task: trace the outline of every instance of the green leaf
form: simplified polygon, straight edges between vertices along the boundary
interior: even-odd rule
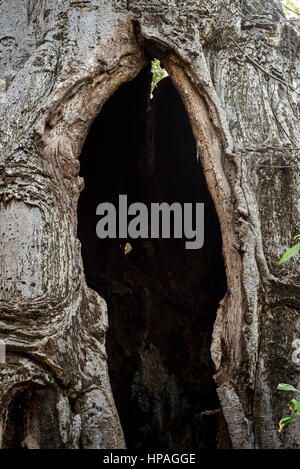
[[[280,432],[287,426],[295,420],[295,419],[291,417],[288,417],[281,419],[279,423],[279,429],[278,431]]]
[[[277,387],[276,389],[278,390],[287,391],[291,391],[300,393],[300,391],[295,388],[291,385],[290,384],[280,383]]]
[[[298,243],[295,245],[287,251],[284,254],[279,261],[278,264],[279,265],[288,260],[297,253],[300,249],[300,243]]]
[[[165,69],[161,67],[160,59],[159,61],[157,58],[153,59],[151,65],[152,76],[151,91],[151,95],[159,82],[161,80],[166,76],[167,76],[167,73]]]
[[[294,17],[300,14],[300,9],[296,4],[296,3],[291,0],[283,0],[282,2],[284,6],[285,13],[286,13],[288,17]]]
[[[295,413],[299,416],[300,416],[300,402],[294,399],[292,399],[288,404],[289,408]]]

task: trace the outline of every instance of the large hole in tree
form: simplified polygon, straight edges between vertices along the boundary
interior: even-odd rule
[[[219,404],[213,379],[213,366],[210,355],[211,336],[219,301],[227,291],[218,218],[205,181],[188,117],[181,99],[169,78],[161,80],[150,101],[151,72],[146,68],[135,79],[119,88],[105,105],[89,131],[81,156],[81,174],[84,178],[86,186],[79,199],[78,222],[78,234],[81,241],[84,266],[88,285],[106,299],[108,306],[109,326],[107,345],[109,373],[113,392],[128,448],[215,448],[219,413],[208,415],[202,412],[218,409]],[[96,235],[96,207],[101,202],[112,202],[118,207],[118,194],[128,194],[128,203],[137,201],[144,202],[149,207],[151,202],[205,202],[205,246],[198,250],[185,250],[185,240],[177,239],[99,240]],[[125,248],[127,240],[133,249],[129,253]]]

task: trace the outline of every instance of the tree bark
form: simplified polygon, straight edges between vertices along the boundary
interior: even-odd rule
[[[291,361],[292,342],[300,337],[299,300],[299,278],[294,261],[278,266],[278,260],[299,230],[299,90],[299,27],[297,22],[286,18],[278,1],[268,0],[195,1],[91,0],[65,2],[49,0],[1,0],[0,5],[0,150],[0,201],[1,259],[0,337],[6,344],[6,364],[0,364],[0,439],[3,448],[20,444],[29,448],[123,448],[125,443],[109,382],[105,338],[108,325],[105,300],[86,285],[77,233],[77,201],[84,182],[79,176],[79,156],[89,128],[104,104],[122,84],[134,78],[146,64],[149,54],[161,60],[186,107],[209,190],[218,214],[222,235],[228,290],[219,307],[214,328],[211,352],[215,367],[218,394],[233,448],[300,448],[297,426],[290,426],[283,436],[277,432],[278,422],[286,411],[286,400],[275,388],[279,382],[289,382],[299,388],[299,367]],[[21,419],[23,431],[21,443],[14,440]],[[18,413],[18,406],[23,409],[22,418]]]

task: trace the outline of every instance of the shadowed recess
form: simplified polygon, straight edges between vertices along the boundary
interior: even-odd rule
[[[59,449],[64,447],[58,430],[59,426],[57,410],[56,406],[57,402],[57,397],[55,391],[51,389],[44,389],[30,384],[25,387],[17,388],[14,392],[4,420],[4,428],[2,446],[3,449]]]
[[[121,87],[105,105],[89,131],[81,156],[81,172],[86,186],[79,199],[78,216],[78,236],[81,241],[84,266],[88,285],[104,297],[108,305],[109,327],[107,345],[109,373],[114,396],[128,448],[179,449],[216,448],[219,414],[206,415],[204,411],[220,409],[213,377],[214,371],[210,355],[211,336],[219,302],[225,293],[226,287],[219,222],[206,184],[188,117],[181,99],[169,78],[164,78],[154,91],[154,97],[150,100],[151,73],[145,68],[135,79]],[[96,207],[101,202],[111,202],[118,206],[118,194],[128,194],[128,203],[139,201],[150,207],[150,202],[205,202],[205,244],[200,250],[185,250],[185,239],[99,240],[96,235]],[[126,254],[125,245],[128,240],[133,250]]]

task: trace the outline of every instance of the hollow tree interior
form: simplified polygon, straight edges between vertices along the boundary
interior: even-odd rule
[[[220,409],[213,377],[214,371],[210,353],[212,331],[218,305],[226,290],[226,280],[222,252],[222,244],[218,218],[206,184],[188,116],[180,97],[169,77],[163,78],[150,98],[152,75],[148,66],[133,80],[120,87],[104,106],[91,127],[81,154],[81,175],[85,181],[85,188],[80,197],[78,207],[78,236],[81,241],[84,267],[88,285],[104,297],[108,305],[109,328],[107,338],[108,367],[113,392],[128,448],[169,449],[216,448],[219,414],[206,415],[205,411]],[[151,202],[205,202],[205,243],[200,250],[186,250],[184,239],[99,239],[96,235],[96,207],[101,202],[112,202],[117,208],[119,194],[128,194],[128,204],[139,201],[150,207]],[[128,252],[124,247],[128,241],[132,249]]]

